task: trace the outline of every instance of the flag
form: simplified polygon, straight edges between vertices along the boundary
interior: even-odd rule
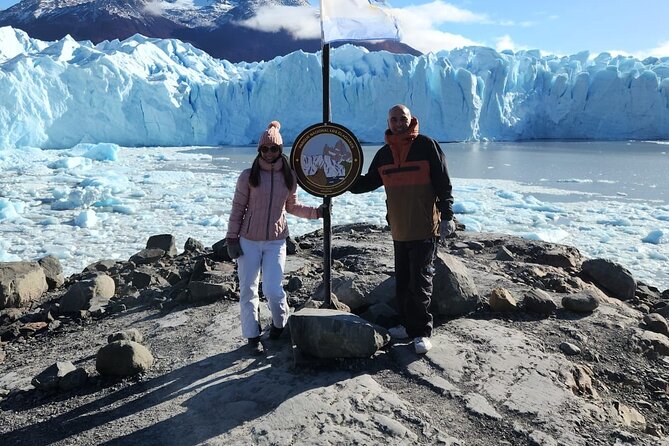
[[[322,38],[323,44],[337,41],[372,40],[400,40],[400,29],[396,17],[386,8],[382,7],[382,0],[321,0],[321,16]]]

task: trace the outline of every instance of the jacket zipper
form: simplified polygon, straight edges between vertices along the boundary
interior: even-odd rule
[[[271,181],[270,192],[270,198],[268,212],[266,231],[266,240],[269,240],[269,229],[271,218],[271,213],[273,197],[273,192],[274,182],[273,178],[274,176],[274,172],[273,165],[271,171],[270,169],[271,174],[270,181]]]

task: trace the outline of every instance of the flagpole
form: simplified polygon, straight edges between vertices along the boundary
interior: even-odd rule
[[[327,196],[323,198],[324,211],[323,214],[323,267],[324,301],[324,307],[328,308],[332,306],[331,297],[331,263],[331,217],[330,213],[331,205],[331,197]],[[330,112],[329,81],[330,47],[330,43],[324,43],[322,47],[322,76],[323,98],[323,124],[329,124],[331,119]]]

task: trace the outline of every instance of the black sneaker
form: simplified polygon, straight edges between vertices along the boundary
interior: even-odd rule
[[[255,356],[259,356],[264,354],[264,350],[263,346],[260,341],[260,336],[257,337],[248,339],[248,345],[251,351],[251,354]]]
[[[279,339],[282,333],[283,329],[284,328],[277,328],[272,323],[270,329],[269,334],[269,338],[273,340]]]

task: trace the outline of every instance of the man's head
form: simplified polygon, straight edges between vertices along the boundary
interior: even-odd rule
[[[408,129],[412,118],[410,110],[404,105],[400,104],[397,104],[390,109],[388,113],[388,127],[392,134],[400,134],[406,132]]]

